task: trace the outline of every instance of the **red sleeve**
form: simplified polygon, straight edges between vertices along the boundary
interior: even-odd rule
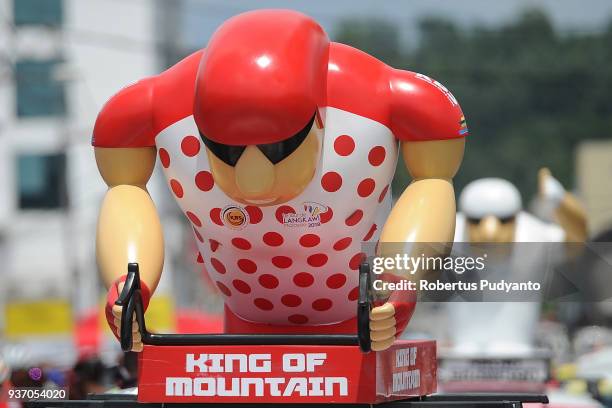
[[[154,78],[146,78],[134,84],[124,88],[112,97],[103,107],[96,120],[93,133],[92,145],[96,147],[145,147],[154,146],[153,117],[153,98]]]
[[[92,145],[96,147],[148,147],[155,146],[155,138],[157,134],[168,126],[192,114],[193,108],[194,87],[198,67],[203,49],[192,54],[157,76],[146,78],[121,90],[110,99],[104,106],[97,117],[93,132]]]
[[[469,134],[463,113],[455,97],[440,83],[424,75],[407,71],[391,69],[390,88],[391,93],[390,102],[390,128],[398,139],[406,141],[422,141],[451,139],[464,137]]]

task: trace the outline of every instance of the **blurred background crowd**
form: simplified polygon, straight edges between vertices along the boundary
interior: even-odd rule
[[[0,369],[0,382],[9,378],[14,386],[49,383],[69,387],[74,398],[114,386],[126,386],[134,384],[134,355],[123,356],[105,325],[101,305],[105,290],[96,272],[94,239],[97,214],[105,187],[97,171],[90,142],[94,120],[103,103],[121,87],[159,72],[207,43],[208,38],[225,19],[249,9],[289,7],[310,15],[322,24],[333,40],[355,46],[398,68],[425,73],[443,83],[459,99],[470,129],[465,159],[456,180],[457,193],[474,178],[503,177],[518,186],[527,207],[537,188],[537,170],[544,165],[586,205],[591,240],[612,241],[612,2],[605,0],[516,0],[494,3],[483,0],[338,1],[330,2],[295,1],[151,0],[0,0],[0,358],[7,370]],[[161,216],[166,238],[166,259],[164,277],[146,315],[152,329],[179,332],[213,332],[221,330],[221,299],[203,275],[190,230],[158,171],[149,186]],[[565,364],[578,356],[612,344],[612,333],[604,326],[593,326],[588,316],[559,311],[555,305],[546,305],[545,320],[557,324],[552,340],[565,344]],[[410,180],[401,164],[393,185],[398,193]],[[430,324],[415,325],[412,331],[426,332],[436,317],[428,316]],[[31,368],[40,368],[43,376],[32,376]],[[589,384],[575,386],[583,392]],[[571,368],[564,375],[572,377]]]

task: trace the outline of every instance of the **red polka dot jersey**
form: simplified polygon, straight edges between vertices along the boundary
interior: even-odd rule
[[[389,184],[392,178],[398,153],[397,141],[388,128],[376,122],[338,109],[328,108],[325,113],[326,125],[319,138],[321,153],[315,176],[303,192],[288,202],[273,206],[261,207],[234,202],[216,185],[208,164],[205,146],[194,135],[198,133],[190,117],[176,127],[183,130],[192,126],[192,130],[177,138],[172,126],[157,136],[158,153],[172,192],[192,226],[202,259],[212,281],[216,284],[228,307],[238,316],[249,321],[285,325],[314,325],[338,323],[354,317],[359,265],[363,259],[362,242],[377,240],[390,206]],[[231,211],[244,221],[241,225],[231,225],[226,217]]]
[[[462,112],[452,94],[438,82],[423,75],[393,69],[364,53],[342,44],[329,43],[326,104],[318,107],[324,128],[318,137],[320,151],[315,174],[306,189],[288,202],[272,206],[245,205],[231,200],[216,184],[208,162],[207,149],[202,142],[194,118],[194,87],[200,62],[206,55],[201,49],[160,75],[143,80],[122,90],[105,105],[96,122],[92,144],[97,147],[155,147],[170,190],[193,230],[199,253],[197,261],[202,263],[231,311],[244,320],[275,325],[319,325],[343,322],[355,317],[355,302],[358,296],[358,267],[363,257],[362,241],[376,242],[390,209],[391,193],[389,188],[398,158],[398,140],[411,141],[439,140],[462,137],[468,134]]]

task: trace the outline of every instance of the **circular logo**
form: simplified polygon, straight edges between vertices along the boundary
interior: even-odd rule
[[[30,378],[33,380],[38,381],[42,378],[42,371],[40,368],[36,367],[29,369],[28,373]]]
[[[246,211],[240,207],[231,205],[224,208],[222,212],[222,220],[224,224],[230,228],[235,229],[241,229],[245,227],[248,223],[248,215]]]

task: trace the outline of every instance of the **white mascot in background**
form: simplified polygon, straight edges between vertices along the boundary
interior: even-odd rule
[[[486,243],[518,243],[583,242],[586,238],[586,221],[585,212],[574,196],[565,190],[559,181],[554,178],[546,168],[539,172],[539,193],[541,204],[554,217],[555,223],[546,222],[523,210],[521,195],[513,184],[501,178],[485,178],[474,181],[466,186],[460,195],[455,236],[455,242]],[[451,302],[449,306],[451,352],[456,354],[498,357],[524,357],[534,352],[534,334],[540,314],[540,302],[486,302]],[[487,269],[506,268],[503,275],[518,281],[527,281],[545,271],[547,259],[531,246],[515,245],[505,257],[487,260]]]

